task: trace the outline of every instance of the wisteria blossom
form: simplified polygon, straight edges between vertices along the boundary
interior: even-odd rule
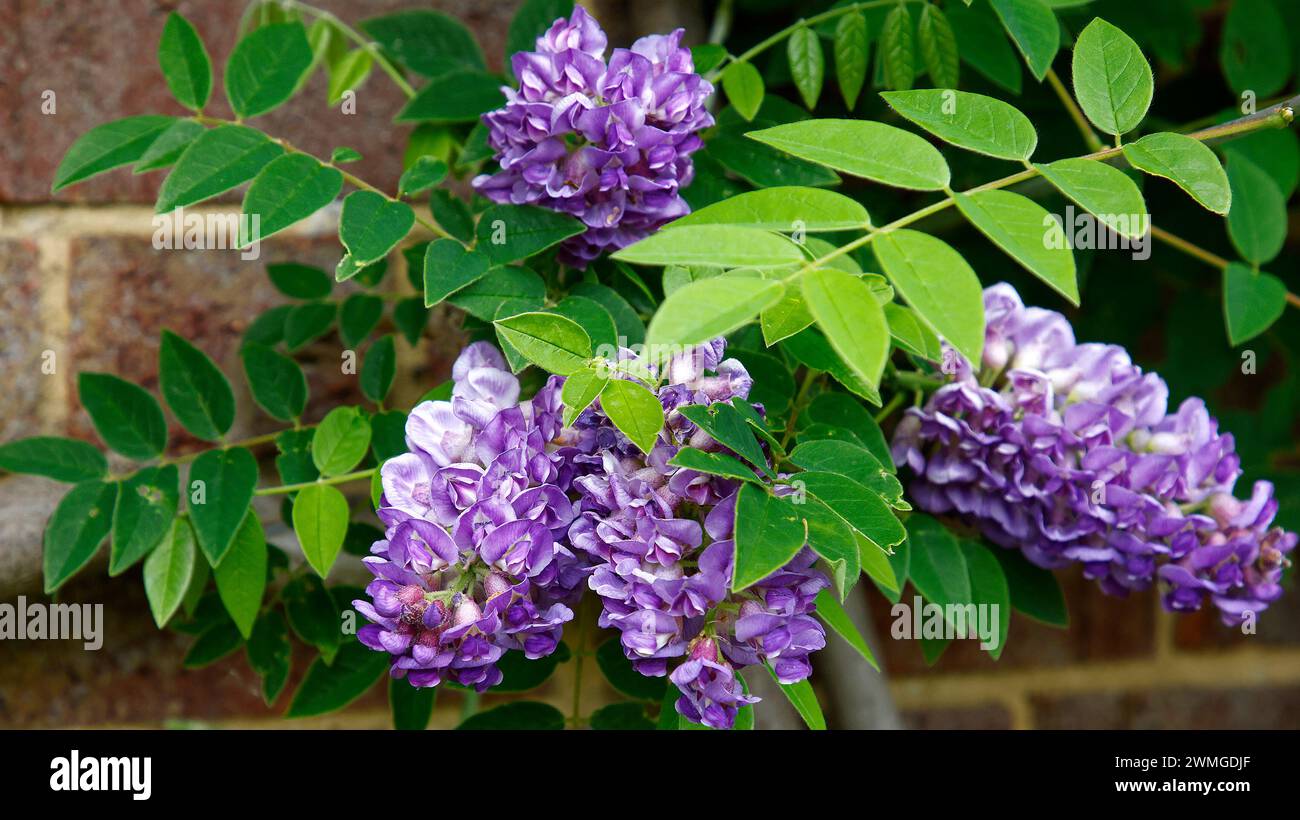
[[[972,518],[992,542],[1021,551],[1032,562],[1047,569],[1077,565],[1108,592],[1122,595],[1163,580],[1163,602],[1169,610],[1194,610],[1210,599],[1230,626],[1262,610],[1281,595],[1280,578],[1298,536],[1271,525],[1278,507],[1270,482],[1256,482],[1246,502],[1233,493],[1241,470],[1231,434],[1221,433],[1200,398],[1189,398],[1170,412],[1168,387],[1157,374],[1143,372],[1120,346],[1076,343],[1069,321],[1056,312],[1024,306],[1012,287],[1002,283],[985,290],[986,342],[978,369],[949,347],[944,350],[956,364],[954,378],[900,422],[893,443],[894,458],[915,472],[909,496],[923,510]]]
[[[666,413],[666,426],[648,455],[615,429],[598,405],[580,414],[561,454],[575,465],[579,512],[569,531],[571,545],[594,562],[588,586],[602,599],[600,626],[618,629],[624,653],[640,673],[661,677],[682,658],[687,658],[669,677],[682,692],[676,708],[689,719],[717,728],[730,728],[740,705],[752,702],[733,675],[736,667],[769,663],[782,683],[800,682],[812,673],[808,655],[826,645],[824,628],[812,615],[816,594],[830,583],[813,565],[817,557],[806,547],[785,567],[741,593],[730,592],[734,550],[733,533],[738,482],[668,464],[683,445],[716,452],[724,448],[678,411],[684,405],[723,402],[746,397],[753,381],[737,359],[724,359],[725,342],[719,339],[674,357],[665,366],[666,385],[657,392]],[[636,358],[624,350],[623,359]]]
[[[499,352],[486,342],[468,346],[455,363],[451,401],[425,401],[412,410],[406,426],[408,452],[386,461],[381,470],[383,492],[377,512],[387,531],[364,561],[375,577],[366,589],[369,599],[353,602],[370,623],[358,631],[363,644],[393,655],[391,674],[421,688],[450,679],[483,692],[503,678],[496,664],[507,650],[520,650],[529,658],[545,657],[557,648],[563,624],[574,618],[570,605],[582,574],[563,539],[575,513],[567,494],[568,473],[547,445],[559,430],[557,383],[550,383],[530,401],[518,403],[520,387]]]
[[[694,71],[690,50],[681,46],[682,30],[638,39],[630,49],[616,48],[606,60],[607,37],[596,21],[579,5],[568,20],[558,19],[536,42],[536,51],[515,53],[510,62],[520,87],[504,89],[506,106],[482,116],[500,171],[475,177],[474,189],[494,202],[536,205],[576,216],[588,229],[562,244],[561,259],[581,268],[601,254],[627,246],[690,210],[679,192],[693,179],[691,154],[703,146],[698,132],[714,123],[703,103],[713,88]]]

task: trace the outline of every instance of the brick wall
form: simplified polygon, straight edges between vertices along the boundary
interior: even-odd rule
[[[199,27],[218,66],[232,47],[242,3],[228,0],[115,0],[91,4],[33,0],[0,3],[0,123],[5,151],[0,164],[0,442],[36,433],[89,436],[92,431],[74,396],[76,370],[108,370],[156,389],[157,333],[166,326],[193,340],[233,376],[238,374],[237,342],[250,317],[281,300],[264,277],[264,262],[292,258],[331,268],[340,255],[329,210],[266,244],[261,260],[245,263],[233,252],[154,251],[150,205],[161,177],[118,171],[50,197],[53,169],[72,140],[95,124],[124,115],[158,111],[177,114],[152,57],[165,14],[177,8]],[[1015,615],[1004,657],[996,664],[970,644],[955,644],[933,669],[923,665],[918,644],[888,639],[889,607],[874,591],[869,594],[879,647],[904,724],[916,727],[1300,727],[1300,597],[1290,595],[1263,616],[1258,635],[1247,638],[1222,628],[1209,615],[1175,619],[1161,612],[1151,594],[1123,601],[1107,598],[1081,579],[1065,579],[1072,620],[1069,631],[1052,630]],[[197,672],[179,669],[189,637],[155,630],[135,572],[110,583],[99,566],[88,569],[61,592],[62,599],[106,604],[105,646],[87,653],[77,643],[0,643],[0,726],[280,725],[277,711],[265,708],[241,653]],[[354,117],[325,106],[323,80],[317,75],[301,97],[259,125],[321,155],[340,145],[355,147],[366,158],[351,169],[382,188],[395,186],[405,133],[389,123],[402,98],[378,73],[360,91]],[[0,477],[0,601],[40,595],[40,533],[63,488],[40,478]],[[444,315],[434,316],[432,336],[413,349],[400,342],[398,401],[409,401],[446,373],[459,340]],[[514,2],[439,0],[431,4],[466,21],[497,65]],[[352,378],[338,375],[336,345],[307,351],[314,419],[335,402],[356,398]],[[601,15],[622,43],[640,31],[665,29],[663,4],[609,3]],[[337,715],[287,725],[370,727],[388,724],[382,687]],[[323,0],[319,3],[351,21],[414,3],[398,0]],[[235,378],[240,406],[237,436],[273,429]],[[573,685],[570,663],[537,695],[567,711]],[[589,663],[584,674],[584,711],[615,698]],[[460,697],[445,694],[433,721],[438,727],[455,724]],[[386,287],[408,290],[399,255]],[[46,89],[56,92],[57,113],[44,116],[39,104]],[[44,376],[39,364],[47,349],[57,355],[56,373]],[[823,690],[858,686],[852,678],[816,681]],[[685,1],[674,12],[680,21],[700,12]],[[173,430],[173,449],[194,446],[180,430]],[[287,692],[306,669],[301,656]]]

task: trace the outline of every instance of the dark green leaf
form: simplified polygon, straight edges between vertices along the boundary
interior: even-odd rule
[[[198,136],[181,155],[160,188],[154,211],[160,214],[205,201],[252,179],[270,162],[284,153],[284,149],[261,132],[245,126],[229,124],[219,126]]]
[[[224,622],[215,625],[199,635],[182,660],[182,667],[186,669],[197,669],[211,664],[238,650],[243,644],[243,639],[238,629],[231,622]]]
[[[243,638],[250,638],[261,604],[267,581],[268,548],[261,523],[255,511],[250,509],[246,514],[226,555],[214,571],[216,586],[221,599]]]
[[[1048,625],[1063,628],[1068,627],[1069,619],[1064,596],[1058,581],[1052,572],[1029,563],[1020,553],[1007,549],[994,547],[992,553],[1001,563],[1009,588],[1012,607],[1023,614]]]
[[[159,376],[162,395],[175,416],[188,431],[200,438],[210,441],[217,441],[230,429],[235,417],[235,401],[232,388],[223,373],[206,354],[175,333],[163,329],[159,352]]]
[[[113,513],[113,527],[109,569],[110,576],[118,575],[140,560],[155,548],[171,528],[178,507],[178,469],[174,464],[161,467],[145,468],[120,484]]]
[[[874,668],[879,672],[879,666],[869,646],[836,596],[828,589],[823,589],[818,593],[815,608],[816,615],[828,626],[851,646]]]
[[[1223,274],[1223,302],[1228,337],[1231,344],[1236,346],[1262,333],[1281,317],[1286,308],[1287,288],[1279,278],[1268,273],[1255,271],[1245,265],[1233,262],[1229,264]]]
[[[392,334],[377,339],[367,350],[360,373],[360,386],[363,394],[372,401],[378,403],[382,402],[389,392],[396,372],[395,347]]]
[[[383,301],[380,297],[363,293],[356,293],[349,296],[343,303],[340,309],[338,326],[340,338],[347,348],[353,349],[366,339],[378,324],[383,314]]]
[[[689,447],[682,447],[669,462],[670,465],[712,475],[752,482],[761,486],[761,482],[752,470],[737,459],[724,453],[708,452]]]
[[[635,703],[616,703],[601,708],[592,713],[589,720],[590,726],[593,730],[619,730],[623,731],[642,730],[655,730],[655,724],[647,717],[645,704]]]
[[[225,71],[225,88],[233,111],[243,120],[271,111],[287,101],[297,88],[302,77],[312,67],[314,56],[302,23],[292,22],[260,27],[238,42],[228,59]]]
[[[0,445],[0,468],[10,472],[40,475],[59,481],[75,483],[103,477],[107,471],[107,462],[103,454],[91,444],[82,441],[52,436],[38,436],[13,441]]]
[[[88,481],[75,485],[60,501],[45,528],[43,555],[44,587],[47,594],[57,589],[91,559],[110,531],[118,484],[97,481]]]
[[[240,220],[240,247],[246,247],[254,242],[264,240],[306,218],[330,204],[341,191],[343,180],[341,172],[334,168],[323,165],[315,158],[301,153],[289,153],[275,158],[263,167],[249,187],[242,204],[242,212],[247,218]]]
[[[414,211],[405,203],[389,200],[381,194],[366,190],[352,192],[344,201],[339,227],[340,240],[347,249],[355,264],[363,267],[387,255],[390,250],[407,235],[414,223]]]
[[[124,118],[97,126],[76,140],[68,150],[55,172],[51,192],[56,193],[64,188],[104,172],[139,160],[153,142],[176,122],[174,118],[165,116],[143,115]]]
[[[435,687],[418,688],[413,686],[405,679],[390,678],[388,688],[388,698],[395,730],[422,731],[427,729],[435,703],[437,691]]]
[[[337,652],[343,641],[339,609],[319,578],[310,575],[296,577],[285,586],[281,594],[289,624],[301,640],[317,649],[326,663],[332,663]]]
[[[362,695],[381,678],[388,669],[389,657],[386,653],[372,651],[356,640],[341,645],[332,665],[319,658],[311,664],[286,713],[286,717],[294,718],[315,716],[341,709]]]
[[[635,670],[626,656],[619,639],[615,637],[603,642],[596,652],[597,663],[606,679],[618,691],[635,699],[656,702],[663,697],[666,685],[664,678],[643,675]]]
[[[752,484],[746,483],[741,486],[737,500],[735,522],[735,555],[732,590],[739,591],[765,578],[788,563],[805,543],[805,529],[796,506],[786,499],[773,496],[763,489]]]
[[[283,614],[276,610],[272,610],[260,616],[255,623],[253,631],[245,647],[249,665],[262,679],[263,699],[270,706],[278,697],[287,681],[290,665],[291,646]]]
[[[442,123],[475,122],[484,113],[502,106],[505,102],[499,78],[480,70],[460,70],[434,78],[412,98],[395,118],[395,122],[433,122]]]
[[[834,37],[834,59],[838,83],[847,109],[852,112],[864,83],[867,71],[870,41],[866,16],[859,12],[852,12],[841,16],[837,24]]]
[[[180,13],[172,12],[166,22],[158,50],[158,59],[165,79],[174,96],[185,107],[198,111],[204,107],[210,94],[212,83],[211,63],[203,43],[193,26]]]
[[[565,722],[563,714],[553,707],[544,703],[528,701],[515,701],[480,712],[463,721],[457,728],[463,730],[562,730]]]
[[[307,397],[306,377],[298,364],[291,359],[265,346],[254,343],[245,343],[241,349],[241,357],[254,399],[259,406],[273,417],[283,421],[290,421],[300,416],[305,408]]]
[[[535,255],[565,239],[583,232],[585,228],[582,223],[570,216],[534,206],[522,205],[493,205],[483,212],[477,225],[478,251],[487,255],[493,265],[501,265]]]
[[[485,65],[483,55],[469,30],[457,20],[440,12],[419,9],[402,11],[362,21],[360,27],[409,69],[425,77],[437,77],[457,69],[470,68],[483,69]]]
[[[82,405],[89,415],[99,436],[110,448],[136,461],[149,460],[161,454],[167,444],[167,425],[160,406],[153,396],[139,386],[110,374],[83,372],[78,374],[78,394]]]
[[[199,543],[211,567],[219,566],[232,544],[251,502],[258,477],[257,460],[247,448],[235,447],[225,450],[212,450],[202,453],[192,464],[188,478],[189,508]]]

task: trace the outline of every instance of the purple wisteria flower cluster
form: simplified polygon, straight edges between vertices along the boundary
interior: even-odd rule
[[[386,529],[384,539],[375,543],[364,563],[376,576],[366,589],[369,599],[353,603],[371,623],[358,631],[365,646],[392,654],[391,674],[418,687],[435,686],[448,679],[483,692],[503,679],[496,663],[507,650],[519,650],[534,660],[556,650],[564,623],[573,618],[572,603],[583,577],[583,568],[563,540],[576,512],[567,494],[572,472],[547,446],[560,430],[559,382],[554,378],[530,401],[519,403],[520,385],[495,347],[481,341],[465,348],[453,367],[454,387],[450,401],[425,401],[412,410],[406,425],[407,453],[390,459],[380,468],[383,492],[377,512]]]
[[[1060,313],[1024,306],[1014,288],[1002,283],[985,290],[986,340],[979,370],[954,350],[944,347],[954,378],[900,421],[893,443],[894,458],[917,474],[909,489],[912,501],[932,513],[955,513],[972,518],[994,543],[1020,550],[1033,564],[1050,569],[1076,564],[1112,595],[1148,588],[1157,578],[1164,582],[1163,604],[1172,611],[1196,610],[1209,597],[1227,625],[1239,624],[1281,596],[1280,577],[1298,536],[1271,525],[1278,507],[1270,482],[1256,481],[1249,501],[1237,500],[1232,491],[1241,471],[1231,434],[1222,434],[1200,398],[1187,399],[1173,412],[1168,412],[1169,389],[1156,373],[1144,373],[1118,345],[1077,344],[1070,324]]]
[[[782,683],[796,683],[812,674],[807,655],[825,646],[825,629],[812,615],[816,594],[830,582],[813,567],[817,556],[806,547],[786,567],[738,594],[730,592],[734,550],[733,533],[738,482],[668,464],[683,445],[714,452],[724,448],[678,411],[684,405],[705,405],[747,396],[753,381],[737,359],[724,359],[725,342],[720,339],[674,357],[665,366],[666,383],[657,393],[666,412],[666,425],[649,454],[643,453],[613,426],[598,405],[587,409],[577,418],[560,455],[574,466],[578,513],[569,531],[570,544],[592,562],[589,586],[603,602],[599,626],[619,629],[624,653],[638,671],[649,676],[665,676],[670,662],[685,657],[669,677],[682,693],[675,706],[688,719],[716,728],[731,728],[740,706],[757,701],[745,693],[734,668],[767,662]],[[637,359],[628,351],[623,351],[621,361]]]
[[[474,189],[494,202],[537,205],[578,217],[588,230],[561,245],[561,260],[582,269],[602,253],[623,248],[690,210],[678,191],[694,177],[690,155],[703,145],[696,132],[714,123],[704,104],[713,87],[695,73],[690,51],[680,45],[683,31],[641,38],[629,49],[615,48],[606,62],[607,37],[598,23],[579,5],[568,20],[558,19],[536,42],[536,51],[515,53],[510,61],[520,88],[504,88],[506,106],[482,116],[501,171],[473,179]]]

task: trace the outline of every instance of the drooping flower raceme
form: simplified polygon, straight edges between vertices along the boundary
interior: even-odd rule
[[[607,38],[596,21],[579,5],[568,20],[559,19],[536,42],[536,51],[513,54],[511,64],[520,88],[504,88],[506,106],[483,116],[500,171],[473,179],[474,189],[494,202],[537,205],[578,217],[588,230],[561,245],[561,259],[581,268],[603,252],[623,248],[690,210],[678,191],[693,179],[692,153],[703,145],[696,133],[714,123],[703,103],[713,88],[695,72],[690,51],[680,45],[683,30],[641,38],[629,49],[615,48],[606,62]]]
[[[572,545],[592,562],[589,586],[603,601],[599,626],[619,629],[624,653],[641,674],[662,677],[677,658],[687,658],[669,677],[682,693],[676,709],[687,718],[719,729],[732,726],[739,706],[754,702],[735,677],[735,667],[768,662],[783,683],[795,683],[811,674],[808,654],[825,646],[825,630],[811,615],[816,594],[830,582],[812,567],[817,557],[806,547],[786,567],[738,594],[730,592],[737,482],[667,464],[683,445],[716,452],[724,448],[677,410],[684,405],[723,402],[748,395],[752,381],[739,361],[723,358],[726,343],[720,339],[675,357],[665,367],[668,384],[657,391],[666,413],[666,427],[647,456],[613,426],[598,404],[580,414],[559,454],[575,468],[574,488],[579,493],[578,514],[568,533]],[[623,359],[636,358],[624,350]]]
[[[520,650],[529,658],[540,658],[556,650],[563,624],[574,617],[570,605],[583,573],[563,539],[575,513],[567,493],[570,472],[546,446],[560,430],[558,380],[553,380],[530,401],[518,403],[520,387],[499,352],[487,343],[472,343],[453,365],[454,388],[450,401],[425,401],[412,410],[405,428],[409,452],[388,460],[381,469],[383,493],[377,513],[386,528],[385,539],[375,543],[364,563],[376,576],[366,589],[369,599],[353,603],[371,623],[358,631],[364,645],[393,655],[391,674],[418,687],[434,686],[446,679],[484,691],[503,678],[496,663],[507,650]]]
[[[917,474],[909,489],[914,503],[932,513],[956,513],[973,518],[993,542],[1020,550],[1032,562],[1047,569],[1077,564],[1112,595],[1148,588],[1158,577],[1164,584],[1163,604],[1170,610],[1196,610],[1209,597],[1227,625],[1237,624],[1281,596],[1280,576],[1298,536],[1271,525],[1278,506],[1270,482],[1256,481],[1250,500],[1242,502],[1232,494],[1241,469],[1231,434],[1221,434],[1201,399],[1186,399],[1173,413],[1167,412],[1168,388],[1156,373],[1144,373],[1118,345],[1077,344],[1068,321],[1056,312],[1024,306],[1013,288],[1003,283],[985,290],[986,340],[979,369],[945,345],[945,355],[955,364],[953,381],[935,392],[923,408],[910,410],[898,426],[893,444],[894,458]]]

